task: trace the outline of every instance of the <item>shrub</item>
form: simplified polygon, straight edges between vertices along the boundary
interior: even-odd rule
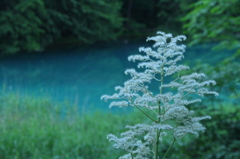
[[[200,73],[193,73],[186,75],[181,75],[182,71],[188,70],[189,66],[180,65],[176,64],[184,58],[183,53],[185,50],[185,45],[178,45],[178,43],[187,38],[183,35],[174,37],[170,34],[167,34],[159,31],[157,36],[148,38],[147,41],[154,41],[153,49],[149,47],[145,48],[142,47],[138,50],[145,53],[145,55],[132,55],[128,57],[128,61],[140,61],[137,68],[142,68],[143,72],[138,72],[134,69],[127,69],[124,74],[130,74],[131,79],[126,81],[123,87],[119,86],[115,87],[115,90],[119,92],[112,95],[103,95],[102,99],[108,100],[111,99],[115,100],[110,103],[110,107],[114,106],[125,107],[132,106],[138,109],[149,119],[150,123],[138,123],[133,126],[125,126],[129,130],[123,133],[122,133],[120,138],[112,134],[108,134],[108,139],[115,142],[114,147],[125,150],[127,154],[119,158],[122,159],[145,159],[154,157],[154,159],[159,158],[159,146],[165,138],[164,136],[168,135],[172,138],[172,142],[162,157],[164,159],[175,142],[179,140],[188,134],[193,134],[198,135],[199,132],[203,132],[205,128],[199,121],[206,119],[210,119],[210,116],[195,117],[194,111],[188,109],[188,106],[201,101],[199,97],[202,97],[207,94],[219,95],[213,91],[209,91],[206,87],[211,85],[215,85],[215,81],[211,80],[203,81],[204,74]],[[150,88],[159,88],[157,92]],[[171,78],[176,74],[178,75],[175,79]],[[155,84],[149,84],[155,80]]]

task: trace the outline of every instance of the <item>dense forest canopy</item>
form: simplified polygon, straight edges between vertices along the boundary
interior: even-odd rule
[[[191,34],[192,43],[206,42],[213,41],[217,41],[221,40],[222,41],[221,45],[231,48],[239,47],[240,33],[240,9],[239,11],[240,4],[240,0],[224,0],[220,1],[214,0],[216,1],[198,1],[192,4],[188,7],[192,10],[183,18],[184,24],[183,26],[187,34]]]
[[[1,0],[0,5],[0,53],[3,54],[17,53],[21,51],[28,52],[38,51],[54,43],[66,43],[77,42],[83,44],[93,43],[99,41],[104,41],[111,40],[123,37],[134,38],[145,37],[146,35],[153,34],[158,30],[163,30],[166,32],[172,32],[178,34],[185,34],[190,36],[192,43],[215,41],[221,41],[220,46],[225,47],[234,48],[239,47],[239,37],[240,13],[239,9],[240,3],[238,0],[224,0],[220,1],[216,0],[209,1],[205,0],[200,0],[196,1],[190,0],[154,0],[150,1],[140,0],[60,0],[56,1],[52,0]]]
[[[5,0],[1,2],[0,23],[1,24],[0,29],[0,51],[3,53],[14,53],[23,50],[30,51],[39,50],[55,41],[63,38],[65,39],[69,39],[73,37],[85,43],[93,42],[99,40],[106,40],[115,38],[119,33],[122,22],[122,18],[119,11],[121,9],[121,5],[120,1],[98,0],[60,0],[56,1],[42,0],[17,0],[7,1]]]

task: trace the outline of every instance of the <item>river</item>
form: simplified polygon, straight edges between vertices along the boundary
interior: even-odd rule
[[[46,98],[53,102],[58,102],[73,105],[77,105],[81,111],[88,111],[94,109],[108,109],[108,104],[100,100],[101,95],[114,93],[114,87],[117,85],[122,85],[124,81],[129,78],[123,73],[126,68],[134,67],[135,64],[127,61],[128,54],[138,54],[138,48],[142,46],[147,46],[148,44],[144,42],[136,42],[120,41],[120,42],[96,44],[94,45],[82,47],[83,46],[61,47],[50,48],[41,52],[27,53],[23,53],[12,56],[8,56],[0,59],[0,72],[1,94],[3,95],[13,93],[23,96],[29,96],[35,98]],[[188,48],[183,62],[191,62],[197,59],[214,65],[227,56],[224,52],[219,53],[211,51],[212,45],[200,45],[190,48]]]

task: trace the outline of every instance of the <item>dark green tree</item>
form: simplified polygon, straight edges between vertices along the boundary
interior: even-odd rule
[[[189,5],[189,13],[184,16],[183,20],[184,24],[183,28],[184,28],[186,34],[191,35],[191,43],[194,44],[201,42],[219,42],[218,48],[224,48],[233,49],[233,48],[238,50],[236,55],[240,53],[240,10],[239,8],[240,4],[240,0],[213,0],[209,1],[205,0],[198,0]]]
[[[121,30],[122,19],[120,13],[121,4],[120,0],[60,0],[56,1],[44,0],[14,0],[8,1],[4,0],[0,2],[0,53],[2,54],[15,53],[21,51],[34,51],[39,50],[59,39],[74,39],[83,43],[91,43],[102,40],[108,40],[116,38],[119,34]]]
[[[112,39],[116,38],[119,34],[120,28],[121,28],[122,20],[119,10],[121,9],[121,4],[119,0],[67,0],[51,1],[45,0],[47,6],[49,6],[48,11],[50,17],[55,20],[56,26],[61,26],[61,36],[65,38],[68,37],[76,37],[80,40],[88,43],[94,42],[100,40],[105,40]]]
[[[181,23],[180,18],[183,14],[183,11],[181,9],[181,5],[180,0],[171,0],[173,1],[165,0],[153,0],[149,1],[141,0],[124,0],[123,2],[123,6],[121,11],[123,16],[125,19],[124,25],[125,33],[128,33],[136,35],[145,37],[147,33],[147,35],[155,33],[158,30],[170,31],[171,32],[179,33],[181,29]]]
[[[23,50],[27,50],[31,51],[40,49],[42,44],[41,43],[41,35],[44,34],[43,25],[44,27],[43,17],[41,20],[40,16],[46,16],[46,8],[44,7],[44,3],[40,0],[23,0],[19,2],[15,1],[6,2],[8,1],[2,2],[0,16],[0,53],[14,53]]]
[[[219,44],[213,49],[233,49],[237,52],[231,56],[226,59],[220,63],[211,70],[212,72],[214,71],[216,75],[216,80],[221,89],[225,89],[222,91],[226,92],[226,88],[230,92],[235,94],[235,98],[239,98],[239,94],[237,91],[239,88],[239,80],[240,82],[238,67],[239,67],[240,53],[240,0],[213,0],[209,1],[205,0],[198,0],[191,4],[188,8],[190,12],[182,19],[185,24],[183,27],[185,31],[189,36],[191,40],[191,44],[194,44],[202,42],[215,42]]]

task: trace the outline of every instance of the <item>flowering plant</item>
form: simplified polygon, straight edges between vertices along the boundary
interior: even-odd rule
[[[163,32],[157,32],[157,36],[147,38],[147,41],[154,41],[155,43],[152,48],[148,47],[147,48],[141,47],[138,51],[146,53],[143,55],[132,55],[128,57],[128,61],[140,61],[137,66],[143,69],[143,72],[138,72],[134,69],[127,69],[124,74],[130,74],[131,78],[125,82],[123,87],[119,86],[115,87],[115,90],[119,92],[112,95],[104,95],[100,98],[106,100],[112,99],[115,100],[110,103],[110,107],[117,106],[121,107],[132,106],[139,110],[152,122],[149,124],[143,124],[139,123],[133,126],[125,126],[128,130],[122,133],[120,138],[110,133],[107,137],[109,141],[115,141],[114,147],[117,148],[126,150],[127,154],[118,159],[146,159],[150,158],[159,159],[158,145],[162,142],[164,136],[169,135],[173,138],[172,142],[167,151],[162,158],[164,159],[176,141],[188,134],[193,134],[198,135],[199,132],[203,132],[206,128],[199,122],[202,120],[211,118],[208,116],[198,117],[194,116],[194,111],[188,109],[188,106],[197,102],[201,102],[199,96],[202,97],[206,94],[218,95],[218,92],[210,91],[205,87],[216,84],[214,80],[203,81],[204,74],[200,73],[194,73],[187,75],[181,75],[182,71],[189,69],[189,67],[184,65],[178,65],[177,63],[184,58],[185,45],[179,45],[178,43],[187,38],[182,35],[175,37],[171,34],[167,34]],[[159,91],[156,93],[150,90],[150,83],[154,80],[159,83]],[[198,98],[192,100],[186,98],[189,96]],[[173,75],[178,75],[174,80]]]

